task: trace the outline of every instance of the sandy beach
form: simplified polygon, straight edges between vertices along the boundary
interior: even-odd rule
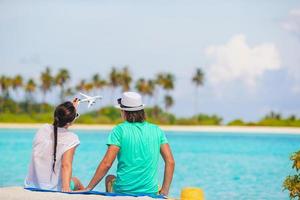
[[[5,188],[0,188],[0,199],[3,200],[58,200],[56,199],[63,200],[128,200],[132,199],[141,200],[150,200],[154,198],[146,197],[109,197],[98,195],[90,195],[70,194],[55,193],[47,192],[34,192],[26,190],[21,187],[3,187]]]
[[[160,126],[164,131],[184,132],[186,131],[194,133],[212,132],[221,133],[227,133],[225,132],[234,133],[253,133],[257,134],[261,133],[276,134],[280,134],[284,133],[291,134],[300,134],[300,128],[288,127],[272,127],[250,126],[192,126],[170,125],[166,126],[165,124]],[[71,127],[71,129],[76,130],[76,129],[81,130],[100,130],[109,131],[115,126],[110,124],[106,125],[83,124],[76,124]],[[10,128],[19,129],[36,129],[42,126],[42,124],[16,123],[0,123],[0,128],[5,128],[12,129]]]

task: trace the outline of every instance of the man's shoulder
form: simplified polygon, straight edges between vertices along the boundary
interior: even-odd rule
[[[118,124],[112,128],[111,132],[122,132],[123,129],[125,129],[123,128],[127,126],[126,122],[122,122]]]
[[[151,129],[159,130],[160,132],[161,128],[159,126],[153,123],[147,122],[145,122],[146,126],[150,128]]]
[[[118,124],[112,129],[115,130],[124,130],[128,128],[131,128],[133,125],[134,124],[126,121],[123,122]],[[145,121],[144,120],[143,125],[149,129],[156,130],[162,131],[161,130],[161,128],[157,125],[150,122]]]
[[[125,122],[127,121],[123,122],[122,122],[116,125],[113,129],[116,129],[121,128],[129,125]]]

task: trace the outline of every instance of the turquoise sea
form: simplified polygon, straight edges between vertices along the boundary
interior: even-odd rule
[[[300,135],[290,135],[283,133],[279,135],[265,134],[229,133],[207,133],[203,132],[199,133],[183,132],[166,132],[170,144],[176,161],[176,168],[170,194],[170,196],[179,197],[181,188],[188,186],[195,186],[203,189],[207,200],[221,199],[278,200],[288,199],[288,193],[282,191],[282,182],[287,175],[294,173],[291,167],[290,154],[300,149]],[[33,137],[36,130],[32,129],[0,129],[0,187],[11,186],[22,186],[24,178],[26,174],[31,154],[31,146]],[[78,149],[75,156],[73,174],[81,179],[85,185],[88,183],[105,152],[106,146],[107,131],[85,130],[75,130],[81,140],[81,144]],[[163,163],[161,160],[159,173],[162,181]],[[102,182],[96,189],[99,190],[104,190],[104,186]],[[114,173],[116,168],[116,163],[110,171],[110,173]]]

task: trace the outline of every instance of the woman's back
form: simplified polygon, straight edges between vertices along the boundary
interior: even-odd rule
[[[53,149],[54,145],[53,126],[48,124],[46,124],[38,130],[35,136],[33,143],[31,160],[28,173],[24,183],[26,187],[32,187],[44,189],[59,190],[61,189],[61,160],[64,153],[68,150],[80,144],[78,137],[73,133],[64,128],[58,128],[57,142],[56,162],[54,172],[52,168],[53,164]]]

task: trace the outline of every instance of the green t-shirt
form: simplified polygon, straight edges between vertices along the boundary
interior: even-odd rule
[[[142,193],[147,194],[157,194],[158,190],[158,164],[160,153],[160,148],[161,144],[169,143],[163,131],[157,126],[148,122],[138,123],[129,123],[127,121],[116,126],[109,135],[107,145],[115,145],[121,148],[118,154],[117,178],[113,186],[115,192],[119,193],[134,194]]]

